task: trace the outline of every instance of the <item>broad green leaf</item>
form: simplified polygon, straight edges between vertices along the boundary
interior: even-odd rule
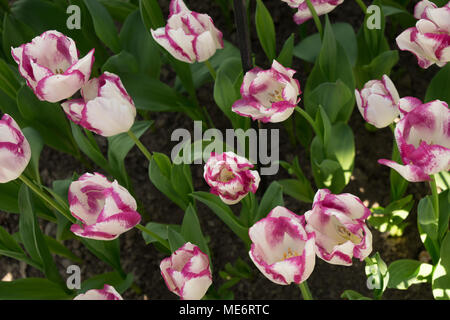
[[[165,25],[165,20],[162,12],[157,0],[139,0],[139,4],[142,20],[144,23],[146,28],[150,33],[150,29],[156,29]]]
[[[427,237],[430,237],[433,241],[437,241],[438,237],[438,226],[439,218],[436,214],[430,197],[428,196],[420,200],[417,211],[418,213],[418,223],[421,230],[425,233]]]
[[[353,290],[345,290],[340,297],[344,299],[353,300],[373,300],[372,298],[366,297],[359,293]]]
[[[401,176],[396,170],[392,169],[390,171],[391,200],[394,201],[400,199],[405,193],[408,186],[408,181]],[[402,162],[398,148],[397,143],[395,139],[393,139],[392,160],[402,164]]]
[[[257,0],[257,3],[255,17],[255,21],[257,34],[261,45],[269,61],[272,61],[276,56],[276,48],[275,27],[270,13],[265,6],[262,0]]]
[[[65,246],[64,245],[53,238],[46,235],[44,235],[44,238],[51,253],[64,257],[74,262],[80,263],[80,264],[84,262],[77,256],[73,253]]]
[[[100,2],[108,11],[114,20],[118,20],[118,21],[122,22],[133,12],[138,8],[137,6],[130,2],[125,1],[121,0],[100,0]]]
[[[433,273],[432,279],[432,283],[433,295],[435,299],[440,300],[450,300],[450,232],[447,233],[441,245],[440,258],[437,264]]]
[[[32,28],[31,28],[21,20],[16,18],[11,14],[6,13],[3,20],[2,43],[4,52],[7,53],[11,52],[11,47],[18,47],[24,43],[30,42],[34,38],[35,34]],[[9,53],[7,56],[8,62],[15,63],[11,55]]]
[[[12,99],[16,100],[17,91],[20,89],[21,85],[17,80],[14,75],[8,64],[2,59],[0,59],[0,89]]]
[[[265,192],[261,200],[255,217],[253,222],[256,222],[265,217],[266,217],[269,212],[274,208],[278,206],[284,206],[283,195],[283,188],[277,181],[273,181],[269,186]]]
[[[440,215],[439,213],[438,233],[439,241],[441,241],[444,237],[449,228],[450,208],[450,191],[447,189],[439,194],[439,209]]]
[[[314,193],[312,193],[311,185],[306,185],[298,180],[294,179],[283,179],[277,181],[281,186],[284,194],[286,194],[302,202],[311,203],[313,202]]]
[[[123,50],[116,55],[111,56],[105,63],[102,67],[102,72],[107,71],[121,76],[129,73],[134,74],[139,73],[140,70],[138,62],[135,56],[125,50]]]
[[[433,266],[429,264],[420,262],[421,261],[406,259],[400,259],[402,260],[397,260],[390,264],[388,268],[389,276],[388,288],[392,288],[397,289],[404,290],[408,289],[411,285],[421,283],[427,282],[431,282],[431,275],[433,271]]]
[[[185,212],[183,220],[181,227],[181,234],[185,240],[185,241],[190,242],[198,246],[201,250],[203,252],[208,255],[211,259],[209,248],[206,240],[203,234],[197,214],[195,208],[190,204]]]
[[[39,278],[26,278],[24,279],[20,279],[9,282],[0,281],[0,300],[69,300],[73,299],[75,295],[66,293],[64,289],[57,284],[47,279]]]
[[[26,169],[31,169],[32,176],[38,181],[40,181],[39,164],[40,155],[44,146],[44,142],[42,138],[39,133],[31,127],[28,127],[21,130],[29,143],[31,148],[31,158],[29,163],[29,167]]]
[[[186,242],[186,241],[182,235],[173,229],[168,227],[168,239],[170,247],[172,252],[174,252],[183,246]]]
[[[112,267],[121,274],[123,275],[125,274],[121,266],[120,260],[120,256],[119,239],[108,241],[96,240],[84,238],[78,238],[94,255]]]
[[[448,62],[444,67],[439,70],[431,81],[427,89],[425,98],[425,102],[427,102],[438,99],[447,102],[447,104],[450,104],[450,65]]]
[[[381,299],[384,292],[388,285],[390,276],[387,265],[385,263],[381,258],[378,252],[374,256],[365,259],[366,263],[365,270],[366,276],[367,274],[368,279],[367,283],[372,287],[368,289],[374,289],[373,294],[375,299]]]
[[[295,34],[291,34],[291,35],[286,41],[284,44],[282,49],[277,59],[276,60],[281,64],[286,67],[291,67],[292,63],[293,57],[294,44]]]
[[[94,289],[103,289],[104,285],[107,284],[114,287],[121,295],[124,292],[132,285],[134,278],[133,274],[129,273],[124,277],[115,271],[113,272],[109,272],[94,276],[86,280],[81,283],[81,289],[76,293],[79,294],[84,293],[89,290]]]

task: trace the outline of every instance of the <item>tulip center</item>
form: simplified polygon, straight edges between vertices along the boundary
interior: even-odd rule
[[[355,244],[359,244],[361,242],[361,238],[349,231],[345,226],[341,225],[339,225],[336,230],[338,234],[342,239],[343,240],[339,242],[339,246],[349,240],[353,243]]]
[[[289,259],[290,258],[295,257],[301,255],[296,251],[292,251],[291,247],[290,249],[289,247],[286,253],[285,251],[283,254],[283,260]]]
[[[57,74],[63,74],[64,72],[65,71],[61,68],[57,68],[54,73]]]
[[[227,168],[223,168],[220,173],[219,180],[222,182],[229,182],[231,180],[235,178],[235,176],[232,171],[228,170]]]
[[[274,90],[272,93],[268,93],[269,97],[269,100],[272,104],[277,102],[282,101],[284,100],[282,96],[282,88]]]

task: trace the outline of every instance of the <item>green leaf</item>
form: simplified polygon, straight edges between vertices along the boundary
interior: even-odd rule
[[[47,279],[39,278],[27,278],[23,279],[20,279],[9,282],[0,282],[0,300],[69,300],[73,299],[74,295],[70,295],[65,292],[64,289],[55,283]]]
[[[17,91],[20,89],[21,85],[17,80],[14,75],[14,74],[7,63],[2,59],[0,59],[0,89],[11,98],[15,100],[16,99]]]
[[[132,3],[123,1],[124,0],[100,0],[100,2],[108,11],[114,20],[119,20],[117,21],[123,22],[131,13],[137,9],[137,6]]]
[[[120,259],[120,254],[119,239],[112,240],[110,241],[96,240],[84,238],[79,238],[78,238],[88,249],[90,251],[97,257],[112,267],[121,274],[123,275],[125,274],[121,266]]]
[[[244,227],[237,219],[229,207],[216,195],[205,192],[199,192],[201,191],[192,193],[193,197],[206,205],[230,228],[236,235],[244,241],[244,243],[249,244],[250,240],[248,234],[248,228]]]
[[[38,223],[34,208],[32,197],[29,189],[23,184],[20,190],[18,199],[20,212],[19,225],[19,232],[25,248],[33,260],[43,266],[43,270],[47,278],[48,279],[62,286],[65,286],[54,261],[51,255],[48,247]]]
[[[368,289],[374,289],[373,294],[375,299],[381,299],[384,292],[387,287],[390,277],[387,266],[380,256],[378,252],[370,258],[366,258],[365,272],[368,278],[368,283],[372,287]]]
[[[394,201],[400,199],[406,191],[408,186],[409,182],[405,179],[394,169],[390,169],[390,176],[391,196],[391,200]],[[393,138],[392,160],[398,163],[403,164],[401,158],[397,144],[396,140]]]
[[[341,298],[351,300],[373,300],[372,298],[366,297],[359,293],[353,290],[346,290],[342,293]]]
[[[95,31],[97,35],[113,52],[117,54],[121,51],[121,44],[118,35],[116,27],[113,20],[111,16],[108,12],[103,5],[96,0],[84,0],[85,5],[88,9],[93,21]]]
[[[13,15],[9,14],[5,14],[3,21],[2,43],[4,52],[8,54],[11,50],[11,47],[19,47],[21,44],[30,42],[35,35],[34,31],[26,24],[22,22],[24,20],[16,19]],[[12,63],[15,63],[11,55],[7,55],[8,60]]]
[[[257,0],[257,4],[256,8],[255,19],[256,28],[259,40],[262,47],[269,61],[272,61],[276,56],[276,48],[275,27],[270,13],[267,9],[264,4],[261,0]]]
[[[440,213],[439,218],[439,224],[438,230],[439,240],[443,239],[445,235],[449,228],[450,208],[450,191],[447,189],[439,194],[439,209]]]
[[[80,264],[84,262],[61,243],[54,239],[44,234],[44,238],[50,251],[54,254],[64,257],[74,262],[80,263]]]
[[[421,283],[430,282],[433,269],[433,266],[429,264],[414,260],[406,259],[400,259],[402,260],[397,260],[390,264],[388,268],[389,277],[388,288],[392,288],[397,289],[404,290],[408,289],[411,285]]]
[[[190,242],[198,246],[201,250],[203,252],[208,255],[211,259],[209,248],[206,240],[201,229],[200,222],[198,218],[197,214],[193,206],[190,203],[184,215],[183,221],[181,227],[181,234],[185,241]]]
[[[174,252],[183,246],[186,242],[186,241],[180,233],[176,231],[172,228],[167,227],[168,229],[168,239],[171,250]]]
[[[438,99],[446,102],[450,105],[450,65],[448,62],[445,66],[438,71],[431,81],[427,89],[425,98],[425,102],[427,102]]]
[[[254,218],[254,222],[256,222],[265,217],[266,217],[269,212],[274,208],[278,206],[284,206],[283,195],[283,188],[277,181],[273,181],[269,186],[265,192],[261,200],[255,217]]]
[[[443,171],[441,172],[440,172],[435,175],[436,181],[437,186],[442,190],[445,190],[450,189],[450,172]]]
[[[82,282],[80,290],[78,290],[77,294],[85,293],[87,291],[93,289],[103,289],[104,285],[107,284],[114,287],[121,295],[132,285],[134,277],[131,273],[127,274],[125,278],[116,271],[113,272],[109,272],[94,276]]]
[[[40,264],[30,259],[20,246],[14,237],[9,234],[4,228],[0,226],[0,255],[6,256],[18,260],[23,261],[37,269],[42,271],[42,268]]]
[[[310,184],[304,184],[298,180],[294,179],[285,179],[276,181],[281,185],[284,194],[286,194],[302,202],[311,203],[313,202],[314,193],[311,193],[312,189]]]
[[[31,169],[32,175],[37,181],[40,181],[39,164],[40,155],[44,146],[44,142],[42,138],[38,132],[30,127],[28,127],[21,130],[29,143],[31,148],[31,158],[29,163],[29,167],[26,169]]]
[[[291,67],[293,58],[294,44],[295,35],[293,32],[284,44],[282,49],[277,59],[276,60],[281,64],[286,67]]]
[[[156,29],[165,25],[165,20],[162,12],[157,0],[139,0],[139,5],[142,18],[146,28],[150,33],[150,29]]]
[[[427,237],[430,237],[433,241],[437,241],[438,237],[438,226],[439,218],[436,214],[430,197],[428,195],[419,201],[418,207],[418,223],[421,230],[425,233]]]
[[[107,71],[116,74],[120,76],[128,73],[135,74],[139,73],[140,70],[138,62],[134,55],[124,50],[116,55],[111,56],[103,65],[101,70],[103,72]]]
[[[440,300],[450,300],[450,232],[447,233],[441,245],[440,258],[437,264],[433,273],[432,279],[432,283],[433,295],[435,299]]]
[[[182,164],[178,165],[173,165],[170,177],[172,186],[175,191],[179,196],[185,203],[189,203],[191,200],[189,196],[194,190],[192,183],[192,178],[190,168],[190,166],[186,164]]]

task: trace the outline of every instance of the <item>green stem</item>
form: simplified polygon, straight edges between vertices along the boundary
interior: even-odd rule
[[[317,127],[315,122],[308,113],[304,110],[297,106],[296,108],[295,106],[295,110],[299,113],[306,119],[313,129],[316,135],[319,136],[320,136],[320,131]]]
[[[314,300],[308,285],[306,281],[304,281],[298,285],[300,289],[304,300]]]
[[[434,175],[430,175],[431,180],[429,182],[432,193],[432,197],[433,205],[435,212],[435,217],[439,218],[439,196],[438,194],[436,180]]]
[[[313,19],[315,23],[319,33],[322,39],[323,33],[323,28],[320,20],[315,9],[310,0],[306,0],[307,5],[313,17]]]
[[[135,226],[135,227],[141,231],[148,234],[149,235],[154,238],[162,245],[170,251],[171,251],[171,249],[169,243],[165,240],[153,232],[144,227],[143,225],[139,224]]]
[[[207,61],[204,61],[205,66],[208,68],[209,72],[214,80],[215,82],[217,75],[215,69],[214,69],[209,60],[205,60]]]
[[[393,134],[395,134],[395,124],[393,123],[392,122],[389,126]]]
[[[367,8],[363,1],[361,0],[355,0],[357,3],[361,8],[365,15],[366,13],[367,15]]]
[[[145,147],[131,130],[130,130],[127,132],[130,137],[135,143],[144,155],[150,162],[152,158],[152,156],[149,150]]]
[[[75,218],[72,215],[62,208],[60,206],[57,202],[52,199],[30,180],[25,176],[21,175],[19,178],[22,182],[30,188],[34,193],[40,197],[46,202],[53,208],[59,212],[70,221],[73,223],[77,222]]]

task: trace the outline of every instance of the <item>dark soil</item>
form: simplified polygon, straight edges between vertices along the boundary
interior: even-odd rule
[[[242,281],[232,289],[236,299],[300,299],[301,295],[297,286],[279,286],[269,281],[254,267],[242,242],[204,205],[198,204],[198,210],[203,232],[211,239],[210,246],[214,268],[214,283],[217,289],[223,281],[217,274],[229,262],[233,263],[239,258],[244,259],[254,270],[255,279]],[[343,192],[349,192],[358,196],[369,206],[376,204],[386,206],[389,202],[389,169],[376,163],[379,158],[390,158],[392,147],[392,134],[388,128],[372,132],[366,131],[363,119],[355,108],[349,124],[354,132],[357,152],[352,180]],[[124,271],[134,273],[136,283],[142,290],[141,295],[130,289],[123,295],[125,299],[179,299],[168,291],[159,271],[159,263],[165,257],[152,246],[146,246],[139,231],[134,229],[121,236],[121,254]],[[166,223],[182,223],[183,211],[160,193],[149,181],[147,172],[148,162],[135,147],[126,159],[126,166],[131,177],[137,198],[152,221]],[[317,258],[315,269],[308,282],[314,297],[318,299],[339,299],[344,290],[350,289],[371,297],[371,292],[367,288],[363,262],[355,261],[352,267],[333,266]],[[373,253],[378,252],[387,264],[398,259],[427,259],[417,231],[415,207],[407,219],[409,223],[402,237],[391,237],[373,229]],[[438,69],[421,70],[412,54],[400,52],[400,60],[392,77],[401,96],[413,95],[423,100],[427,84]],[[171,132],[178,128],[193,129],[193,122],[183,114],[159,113],[151,115],[155,122],[153,130],[149,130],[140,140],[152,151],[169,154],[175,143],[170,141]],[[72,158],[46,147],[41,158],[41,172],[44,183],[50,186],[53,180],[69,178],[74,171],[81,174],[94,168],[87,168]],[[279,0],[264,1],[275,20],[279,49],[289,35],[299,29],[292,20],[293,10]],[[94,256],[79,241],[71,240],[64,243],[85,262],[81,266],[83,279],[113,270]],[[290,161],[297,155],[304,171],[312,181],[309,162],[304,149],[301,145],[292,146],[282,126],[268,124],[268,128],[280,128],[280,159]],[[362,22],[362,14],[355,1],[346,1],[329,15],[332,22],[343,21],[348,22],[358,29]],[[0,257],[0,279],[10,271],[15,279],[26,277],[42,277],[42,273],[6,257]],[[383,299],[432,299],[431,285],[414,285],[407,290],[387,290]],[[200,102],[208,108],[218,128],[224,129],[230,127],[213,101],[211,84],[204,86],[199,92]],[[209,13],[219,28],[226,31],[226,23],[217,5],[213,2],[187,1],[192,10]],[[209,191],[203,179],[203,165],[191,165],[195,190]],[[0,212],[0,224],[12,233],[18,231],[18,216]],[[310,209],[310,205],[285,196],[285,206],[294,212],[301,214]],[[428,193],[427,187],[423,182],[409,185],[407,193],[414,194],[416,201]],[[252,44],[257,63],[264,67],[268,67],[253,29]],[[302,61],[295,58],[293,68],[298,70],[298,77],[303,88],[308,74]],[[55,235],[55,225],[43,222],[43,229],[47,234]],[[57,257],[57,261],[62,273],[71,262]],[[267,180],[288,178],[287,173],[281,168],[279,173]],[[235,43],[235,33],[224,32],[226,39]],[[308,34],[315,32],[312,21],[308,26]],[[263,190],[258,190],[257,196],[261,196]],[[391,48],[397,47],[391,42]]]

